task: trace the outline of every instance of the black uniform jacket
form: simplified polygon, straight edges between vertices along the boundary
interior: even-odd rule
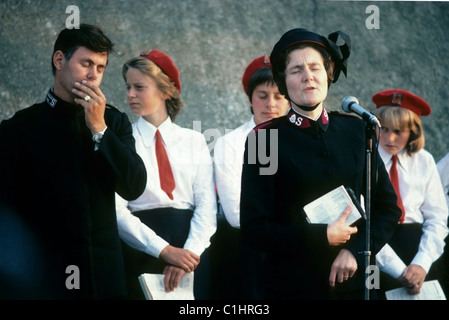
[[[365,219],[359,219],[358,230],[345,245],[337,247],[330,247],[327,237],[327,224],[307,224],[303,207],[310,202],[341,185],[352,188],[357,198],[365,192],[366,141],[365,122],[357,117],[336,113],[328,113],[324,110],[318,121],[312,121],[291,110],[287,115],[270,121],[260,125],[248,136],[243,167],[241,197],[241,224],[244,239],[256,248],[267,252],[267,257],[264,266],[263,286],[272,296],[280,299],[295,298],[326,299],[339,296],[339,292],[361,292],[363,300],[365,270],[364,266],[365,236]],[[373,153],[371,198],[371,257],[390,239],[398,221],[400,212],[396,204],[396,196],[383,163],[374,147]],[[358,260],[358,270],[353,278],[333,290],[329,290],[329,278],[331,265],[341,247],[350,250]]]
[[[16,299],[61,299],[120,298],[126,295],[126,289],[121,251],[115,211],[115,191],[127,200],[136,199],[144,190],[146,183],[146,170],[143,162],[135,151],[135,143],[132,133],[132,128],[127,115],[108,105],[105,112],[105,120],[108,127],[99,146],[99,150],[95,151],[91,133],[85,123],[83,107],[63,102],[50,90],[45,102],[33,105],[17,112],[14,116],[0,123],[0,197],[1,201],[0,222],[0,297]]]

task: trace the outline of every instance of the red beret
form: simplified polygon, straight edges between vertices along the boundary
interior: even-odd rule
[[[180,93],[181,91],[180,74],[178,69],[171,58],[165,53],[156,49],[146,50],[141,53],[140,56],[148,59],[152,61],[161,68],[163,72],[165,72],[174,83],[174,84]]]
[[[271,67],[270,57],[268,55],[264,55],[253,60],[246,68],[242,78],[242,82],[245,93],[247,93],[248,87],[249,82],[253,74],[259,69],[265,67]]]
[[[376,104],[376,108],[383,106],[399,106],[410,110],[414,112],[419,116],[426,116],[431,114],[431,107],[425,100],[418,96],[406,90],[400,89],[389,89],[377,93],[372,96],[372,101]]]

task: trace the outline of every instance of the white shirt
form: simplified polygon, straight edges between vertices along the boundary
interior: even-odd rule
[[[423,149],[409,157],[404,151],[398,154],[398,165],[399,187],[401,196],[406,213],[404,223],[421,223],[423,233],[420,240],[418,251],[410,264],[415,264],[420,266],[428,273],[432,263],[438,259],[443,253],[445,244],[444,240],[448,233],[447,223],[448,215],[448,208],[445,198],[443,189],[434,158],[430,153]],[[389,245],[387,244],[380,250],[376,256],[380,269],[397,279],[401,275],[406,266]],[[381,148],[378,149],[387,171],[389,172],[392,164],[391,155],[387,153]]]
[[[246,138],[249,132],[256,126],[253,115],[250,120],[232,131],[217,139],[214,149],[214,172],[218,195],[221,207],[226,218],[230,225],[236,228],[240,228],[240,202],[241,180],[242,169]]]
[[[193,210],[193,216],[191,222],[189,236],[183,248],[189,250],[199,255],[210,245],[210,238],[215,233],[217,225],[216,221],[217,203],[213,177],[213,169],[212,160],[204,136],[199,132],[179,126],[173,123],[169,117],[157,128],[141,117],[133,125],[133,134],[136,141],[136,150],[144,162],[147,172],[147,183],[145,191],[138,199],[128,202],[116,194],[117,218],[120,237],[130,246],[158,258],[163,248],[169,244],[132,214],[133,212],[150,209],[168,207]],[[173,192],[174,200],[171,200],[161,188],[155,151],[155,129],[159,129],[171,164],[176,186]]]
[[[444,191],[446,198],[446,200],[449,207],[449,193],[448,195],[449,189],[449,153],[447,153],[439,162],[438,160],[437,166],[443,186]]]

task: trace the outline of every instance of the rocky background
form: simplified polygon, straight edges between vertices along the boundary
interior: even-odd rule
[[[241,78],[246,65],[257,56],[270,53],[273,46],[283,33],[292,28],[304,27],[324,35],[340,29],[352,37],[352,52],[349,61],[347,79],[342,75],[338,82],[332,86],[326,104],[327,109],[341,111],[341,101],[347,95],[355,96],[366,109],[373,110],[372,95],[381,90],[392,88],[406,89],[424,98],[432,106],[433,114],[422,119],[426,135],[426,149],[432,153],[437,161],[449,150],[447,105],[449,96],[447,88],[449,65],[449,3],[442,1],[397,1],[239,0],[118,0],[60,1],[30,0],[26,1],[0,0],[0,99],[0,121],[17,110],[42,101],[53,82],[50,64],[54,41],[72,13],[65,10],[70,4],[79,7],[80,22],[99,25],[115,44],[116,53],[111,56],[102,86],[109,103],[128,113],[131,120],[136,120],[129,112],[126,101],[126,89],[121,74],[121,68],[124,61],[146,49],[157,48],[169,54],[180,69],[185,107],[177,119],[177,123],[204,133],[212,150],[215,139],[227,129],[233,129],[250,118],[250,109],[241,84]],[[374,15],[371,5],[378,9],[378,21]]]

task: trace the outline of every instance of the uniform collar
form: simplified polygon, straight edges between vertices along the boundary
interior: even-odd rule
[[[46,101],[49,106],[54,108],[55,107],[57,103],[60,99],[54,94],[53,87],[48,91],[46,99]]]
[[[148,147],[154,144],[155,138],[156,130],[159,130],[164,141],[167,142],[173,124],[169,115],[166,120],[161,124],[157,127],[156,127],[142,117],[138,117],[137,126],[139,132],[142,137],[143,142],[146,147]]]
[[[407,173],[408,169],[408,157],[406,151],[404,150],[406,149],[402,150],[397,154],[398,158],[398,165],[402,167]],[[379,147],[379,153],[381,157],[387,168],[391,167],[392,163],[392,155],[388,153],[381,147]]]
[[[309,118],[299,113],[293,108],[291,108],[287,115],[288,122],[292,125],[298,128],[303,130],[312,129],[316,129],[320,128],[322,131],[326,131],[329,125],[329,119],[327,111],[323,108],[321,115],[316,121]]]
[[[48,106],[57,111],[68,115],[78,113],[76,112],[81,112],[84,110],[82,106],[69,103],[63,100],[57,96],[54,92],[54,88],[52,87],[48,92],[45,100]]]

